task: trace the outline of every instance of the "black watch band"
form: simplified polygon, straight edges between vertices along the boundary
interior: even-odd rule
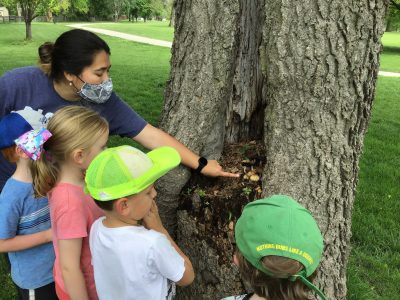
[[[208,161],[206,158],[202,157],[200,157],[198,161],[199,165],[198,166],[196,170],[195,168],[195,172],[199,174],[200,174],[203,168],[207,165]]]

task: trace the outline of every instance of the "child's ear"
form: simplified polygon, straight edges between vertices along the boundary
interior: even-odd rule
[[[73,151],[71,156],[72,156],[73,161],[78,164],[82,164],[84,161],[84,151],[82,149],[78,149]]]
[[[17,146],[16,148],[15,146],[15,151],[18,157],[20,158],[29,159],[29,157],[21,148]]]
[[[128,199],[126,198],[121,198],[117,200],[114,205],[114,208],[118,213],[119,214],[123,216],[127,216],[129,214],[130,210],[128,203]]]

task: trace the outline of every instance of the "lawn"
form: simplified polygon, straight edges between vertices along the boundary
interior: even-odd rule
[[[399,299],[400,291],[400,234],[399,216],[400,212],[400,141],[399,137],[400,127],[400,106],[399,102],[400,86],[400,78],[379,77],[376,97],[373,109],[371,122],[364,143],[364,148],[360,163],[360,172],[355,205],[353,213],[353,226],[352,249],[348,271],[348,299],[352,300],[365,299]]]
[[[174,28],[168,26],[170,22],[166,21],[149,21],[145,22],[141,21],[135,22],[130,22],[126,21],[117,23],[113,22],[107,23],[95,23],[89,26],[92,27],[113,30],[135,35],[168,41],[173,41]]]
[[[386,32],[382,38],[382,42],[384,46],[380,61],[380,70],[385,71],[396,72],[400,73],[400,32]]]
[[[372,118],[365,140],[364,152],[360,162],[360,175],[353,217],[353,226],[352,249],[348,271],[348,296],[349,300],[398,299],[400,294],[400,228],[398,220],[400,213],[400,190],[399,185],[400,171],[400,108],[398,95],[400,94],[400,78],[379,77],[376,97],[373,108]],[[136,111],[153,124],[156,124],[162,107],[163,92],[169,71],[170,49],[140,44],[106,36],[101,36],[110,44],[112,65],[111,74],[116,92],[132,106]],[[62,32],[71,29],[62,24],[33,23],[33,42],[23,42],[25,28],[23,24],[0,24],[0,75],[6,71],[16,67],[35,64],[37,60],[37,47],[45,41],[53,41]],[[400,71],[400,64],[395,62],[399,55],[387,50],[398,47],[400,34],[384,34],[385,49],[382,58],[382,68],[387,71]],[[107,29],[126,28],[122,30],[142,27],[144,36],[161,39],[167,35],[165,29],[156,27],[159,22],[135,23],[102,24]],[[4,262],[0,259],[0,300],[14,299],[12,287],[9,276],[5,270]],[[129,139],[112,138],[109,145],[130,143]],[[172,30],[169,34],[172,41]],[[158,31],[159,35],[151,33]]]

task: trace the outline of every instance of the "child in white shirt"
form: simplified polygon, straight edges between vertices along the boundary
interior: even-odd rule
[[[93,160],[86,172],[86,189],[104,211],[105,215],[92,224],[90,235],[90,244],[97,293],[101,300],[152,299],[172,299],[174,292],[174,282],[181,286],[189,285],[194,280],[194,272],[191,262],[175,243],[162,224],[158,212],[157,206],[154,200],[157,194],[154,188],[155,181],[180,163],[180,156],[173,148],[163,147],[153,150],[146,155],[139,150],[129,146],[122,146],[105,150]]]

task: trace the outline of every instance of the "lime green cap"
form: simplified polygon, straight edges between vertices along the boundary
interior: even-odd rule
[[[161,147],[153,150],[146,154],[139,150],[133,147],[125,145],[113,148],[108,148],[95,157],[87,169],[85,179],[86,185],[85,189],[95,200],[106,201],[113,200],[139,193],[145,189],[169,171],[179,165],[181,160],[178,152],[173,147]]]
[[[267,274],[272,274],[261,264],[261,259],[265,256],[275,255],[290,258],[299,262],[304,265],[305,273],[306,277],[310,276],[315,270],[319,264],[323,250],[323,241],[321,233],[316,222],[308,210],[290,197],[283,195],[275,195],[268,198],[257,200],[246,205],[235,227],[235,237],[238,248],[243,255],[254,267]]]

